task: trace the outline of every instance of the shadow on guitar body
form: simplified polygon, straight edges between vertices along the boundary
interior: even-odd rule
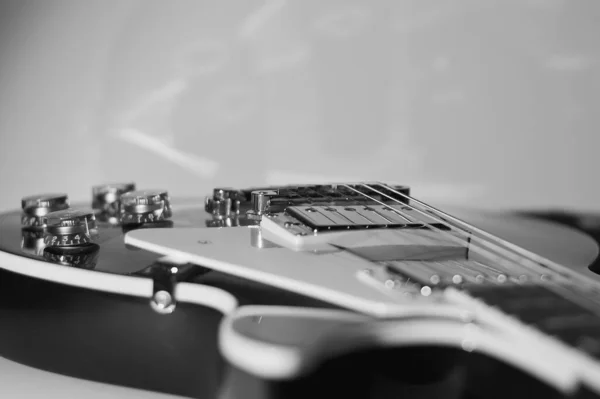
[[[424,347],[362,351],[335,358],[323,364],[313,373],[301,379],[283,382],[261,381],[240,370],[231,370],[226,378],[227,390],[220,399],[235,399],[248,397],[301,399],[321,397],[386,399],[390,398],[415,399],[496,399],[541,397],[551,399],[564,397],[560,393],[515,369],[486,356],[461,351],[455,349]],[[244,387],[244,391],[240,391],[238,387]]]
[[[176,312],[166,317],[151,310],[146,299],[83,289],[32,278],[0,270],[0,356],[36,368],[73,377],[111,384],[196,398],[214,398],[220,385],[224,364],[216,345],[216,332],[222,316],[218,311],[207,307],[180,303]]]

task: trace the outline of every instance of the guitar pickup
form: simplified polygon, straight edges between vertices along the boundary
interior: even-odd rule
[[[436,219],[424,215],[410,207],[403,205],[396,204],[392,205],[326,205],[292,206],[286,208],[286,213],[310,228],[315,232],[333,230],[363,229],[376,228],[421,228],[432,226],[443,229],[448,227]]]

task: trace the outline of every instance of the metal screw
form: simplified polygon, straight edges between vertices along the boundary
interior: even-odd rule
[[[169,314],[173,312],[175,308],[175,303],[171,295],[166,291],[162,290],[156,292],[151,299],[150,304],[153,310],[160,314]]]

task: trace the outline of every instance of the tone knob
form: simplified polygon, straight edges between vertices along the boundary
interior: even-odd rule
[[[108,222],[112,224],[117,224],[119,221],[119,211],[120,197],[124,194],[135,190],[135,183],[118,183],[114,184],[106,184],[94,186],[92,189],[92,194],[93,198],[92,203],[92,207],[98,220]]]
[[[43,194],[24,197],[21,201],[22,211],[21,224],[26,227],[45,227],[44,222],[44,218],[48,213],[56,211],[64,210],[69,208],[69,200],[67,194],[59,193],[54,193],[52,194]]]
[[[99,256],[99,246],[95,244],[89,244],[89,245],[77,247],[46,247],[43,251],[43,256],[47,261],[65,266],[68,266],[85,269],[94,269],[97,263]]]
[[[46,231],[44,237],[44,243],[46,246],[59,247],[69,247],[87,244],[93,241],[98,235],[95,216],[93,211],[67,209],[50,213],[45,216]]]
[[[120,220],[123,225],[132,224],[156,223],[168,219],[172,216],[172,211],[169,197],[167,191],[161,190],[139,190],[126,193],[121,196],[120,213]]]

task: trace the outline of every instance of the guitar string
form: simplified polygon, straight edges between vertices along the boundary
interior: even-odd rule
[[[543,261],[554,263],[540,256],[499,238],[493,235],[441,211],[410,196],[396,190],[389,185],[377,182],[378,185],[386,189],[423,207],[454,222],[468,227],[473,232],[475,232],[495,241],[499,242],[516,252],[520,252],[522,257],[515,260],[513,255],[513,260],[519,269],[523,268],[522,264],[515,261],[522,261],[524,257],[528,256],[537,258],[537,260],[525,259],[530,261],[534,268],[542,267],[546,267]],[[406,206],[429,218],[433,217],[416,208],[406,204],[363,183],[358,183],[361,185],[404,206]],[[492,244],[475,235],[470,232],[464,231],[464,229],[456,226],[452,226],[456,229],[468,237],[472,240],[474,239],[480,241],[489,248]],[[507,249],[496,246],[496,251],[500,250],[506,254],[512,255]],[[365,194],[346,185],[344,186],[366,198]],[[317,195],[327,199],[330,198],[315,190],[309,190]],[[441,217],[437,221],[445,225],[450,225],[450,223]],[[402,218],[411,221],[407,217],[397,210],[393,210]],[[440,230],[434,227],[435,230]]]
[[[574,292],[556,283],[550,281],[543,286],[564,298],[572,301],[600,316],[600,309],[594,301],[590,302],[590,298],[578,292]],[[502,266],[506,267],[506,260],[491,252],[475,245],[470,245],[472,250],[491,260],[498,262]],[[448,232],[442,230],[434,226],[427,222],[422,222],[429,228],[447,236],[452,240],[460,243],[474,244],[462,240]],[[370,196],[346,184],[341,185],[366,197],[373,201],[385,206],[389,205]],[[429,217],[422,211],[412,206],[399,201],[394,198],[382,193],[386,197],[391,199],[395,202],[409,207],[414,210]],[[379,191],[369,186],[358,183],[375,192]],[[519,263],[512,261],[518,267],[522,266]],[[395,212],[400,212],[394,208],[390,208]],[[519,280],[514,283],[520,284]]]
[[[441,215],[440,218],[449,219],[456,223],[466,227],[469,230],[485,237],[489,240],[495,241],[507,247],[515,252],[520,253],[523,257],[527,257],[531,260],[543,265],[547,263],[562,267],[554,262],[528,250],[487,232],[487,231],[480,229],[475,226],[442,211],[413,197],[407,195],[394,189],[393,187],[379,182],[378,185],[379,185],[394,193],[403,197],[412,202],[416,203],[422,207],[428,209],[432,212],[438,215]]]
[[[586,293],[591,295],[586,295],[580,286],[567,286],[552,282],[545,284],[544,287],[566,299],[578,304],[587,309],[598,316],[600,316],[600,302],[598,298],[597,291]],[[480,229],[473,227],[477,230],[498,241],[503,242],[521,250],[524,255],[530,254],[560,269],[566,269],[564,266],[526,250]],[[593,284],[576,274],[568,273],[566,275],[558,274],[568,282],[571,280],[576,280],[589,290],[593,288]],[[446,214],[440,211],[433,207],[396,190],[384,184],[378,183],[381,186],[409,200],[419,203],[435,212]],[[378,192],[382,195],[398,203],[405,205],[404,203],[388,195]],[[466,226],[471,226],[471,225],[457,218],[448,215],[449,217]],[[363,183],[359,184],[373,191],[377,192],[379,191]],[[412,206],[408,206],[424,215],[426,214]],[[545,267],[556,273],[558,271]],[[521,265],[514,261],[517,266]],[[501,248],[504,252],[507,249]],[[440,220],[444,219],[438,216]]]
[[[503,253],[503,257],[510,259],[517,264],[517,269],[523,269],[527,270],[527,267],[523,267],[523,265],[519,262],[522,261],[522,257],[515,258],[515,255],[508,250],[490,242],[486,241],[480,237],[473,235],[470,231],[454,226],[453,227],[461,234],[466,236],[471,242],[475,240],[479,242],[484,246],[492,250]],[[431,215],[411,205],[407,205],[388,195],[365,184],[360,184],[363,186],[371,190],[396,202],[404,205],[427,217],[432,218]],[[530,264],[534,271],[541,273],[538,269],[540,266],[545,267],[529,260]],[[446,225],[451,225],[446,221],[438,216],[437,222]],[[403,194],[405,198],[412,200],[412,197],[407,197]]]
[[[536,268],[540,267],[548,269],[553,272],[558,274],[567,279],[576,280],[582,285],[589,286],[590,282],[580,275],[576,274],[566,267],[516,245],[491,234],[470,224],[439,210],[434,207],[403,193],[396,190],[385,184],[379,183],[377,184],[412,202],[416,203],[445,218],[451,219],[455,222],[467,227],[470,231],[475,232],[506,246],[507,248],[498,247],[504,252],[510,253],[509,249],[520,254],[513,256],[513,260],[520,263],[524,258]],[[479,241],[483,243],[488,247],[493,244],[475,235],[470,235],[471,239]],[[405,204],[390,196],[382,193],[380,194],[399,203]],[[365,185],[368,188],[375,191],[373,188]],[[438,216],[441,220],[445,220],[440,216]],[[424,212],[416,210],[420,213]]]
[[[318,190],[313,189],[309,187],[305,187],[306,193],[311,193],[321,198],[326,202],[331,202],[335,201],[333,197],[324,194]],[[394,222],[389,215],[386,216],[374,209],[371,210],[388,223],[392,223]],[[362,203],[367,208],[369,204],[368,201],[364,196],[360,195],[359,198],[353,198],[354,202]],[[418,241],[412,234],[403,238],[409,244],[413,243],[418,245]],[[353,220],[352,220],[342,213],[336,211],[336,215],[343,218],[348,222],[353,223]],[[327,213],[320,212],[320,214],[329,220],[335,222]],[[404,215],[399,215],[403,220],[411,222],[413,221]],[[428,269],[435,275],[440,272],[432,268]],[[293,191],[298,195],[303,196],[304,192],[300,193],[297,188]],[[365,216],[360,214],[358,215],[368,221],[372,221]],[[493,283],[498,284],[492,279],[488,279]],[[500,271],[495,271],[499,274],[503,273]],[[463,269],[467,269],[464,266]]]
[[[444,235],[447,235],[452,241],[457,242],[462,245],[470,245],[469,240],[460,238],[431,224],[426,221],[419,219],[425,226]],[[505,260],[487,250],[483,249],[480,251],[485,253],[480,254],[488,258],[491,256],[493,261],[498,261],[501,265],[509,270],[513,269],[512,265],[507,265]],[[366,185],[363,186],[379,194],[387,197],[404,206],[406,206],[414,210],[419,213],[429,217],[426,213],[408,204],[398,201],[392,197],[386,195]],[[347,185],[343,185],[346,187],[365,196],[365,197],[382,205],[389,207],[389,205]],[[393,212],[400,213],[397,209],[390,207]],[[460,230],[461,233],[465,234],[469,237],[469,233]],[[449,224],[442,221],[437,221],[445,225]]]

